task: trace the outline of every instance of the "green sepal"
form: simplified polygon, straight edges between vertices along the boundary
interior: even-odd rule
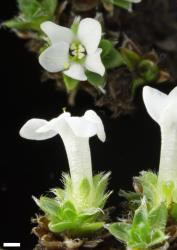
[[[99,48],[102,48],[101,58],[104,65],[106,69],[110,69],[114,68],[119,67],[122,65],[123,65],[123,59],[120,52],[116,49],[110,41],[106,39],[102,39],[99,45]]]
[[[105,76],[100,76],[100,75],[93,72],[87,70],[86,72],[85,70],[85,73],[87,77],[87,81],[96,88],[104,88],[104,87],[106,83],[106,81]]]
[[[79,80],[74,79],[69,77],[64,74],[63,73],[63,78],[67,91],[70,92],[77,88],[78,84],[79,84]]]
[[[72,25],[71,24],[71,29],[74,34],[77,34],[78,29],[80,21],[80,17],[76,17]]]

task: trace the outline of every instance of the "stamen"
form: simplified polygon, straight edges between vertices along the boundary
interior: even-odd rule
[[[86,54],[86,51],[83,45],[79,43],[72,43],[70,47],[70,56],[75,60],[80,60],[84,58]]]

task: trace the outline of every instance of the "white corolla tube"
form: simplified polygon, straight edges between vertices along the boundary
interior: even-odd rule
[[[20,131],[21,137],[32,140],[45,140],[53,137],[58,134],[60,135],[63,141],[66,151],[68,159],[71,178],[72,180],[73,187],[78,187],[78,186],[83,178],[87,178],[92,183],[92,166],[90,150],[89,142],[89,138],[95,135],[97,135],[100,140],[104,142],[105,140],[105,133],[104,129],[103,124],[99,116],[92,110],[88,110],[82,117],[71,117],[70,113],[65,112],[52,120],[48,121],[41,119],[31,119],[24,124]]]
[[[159,124],[161,131],[161,153],[160,160],[159,173],[158,177],[159,181],[173,181],[176,187],[177,185],[177,86],[167,95],[151,87],[146,86],[143,90],[143,97],[146,108],[151,117]]]

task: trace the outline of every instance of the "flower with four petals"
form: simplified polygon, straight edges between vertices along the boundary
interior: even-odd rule
[[[85,18],[78,23],[78,25],[75,25],[76,29],[71,29],[61,26],[49,21],[42,23],[41,26],[42,31],[48,36],[50,42],[50,46],[40,54],[39,61],[42,67],[49,72],[58,72],[62,71],[65,75],[73,79],[81,81],[86,81],[87,77],[85,71],[87,70],[98,74],[101,76],[103,76],[105,72],[105,68],[101,60],[100,53],[101,55],[102,50],[99,46],[101,40],[102,32],[101,26],[99,22],[92,18]]]

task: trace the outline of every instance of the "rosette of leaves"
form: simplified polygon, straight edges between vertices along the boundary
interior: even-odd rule
[[[147,249],[149,250],[154,249],[162,249],[157,247],[160,245],[163,246],[169,246],[165,249],[171,249],[170,247],[176,241],[177,225],[177,207],[176,198],[177,190],[173,182],[163,182],[159,184],[158,177],[155,173],[143,171],[138,177],[134,177],[134,186],[135,192],[126,192],[121,190],[119,195],[127,199],[130,214],[127,218],[122,221],[113,224],[109,226],[109,230],[116,238],[125,243],[128,248],[132,249],[136,249],[140,250]]]
[[[48,20],[53,20],[58,3],[58,1],[56,0],[17,0],[19,11],[19,15],[11,19],[4,22],[3,25],[6,27],[19,31],[33,31],[41,33],[40,26],[41,23]]]
[[[72,182],[70,176],[64,173],[63,177],[64,189],[56,188],[55,190],[51,190],[55,197],[50,198],[46,196],[43,196],[38,199],[34,198],[37,204],[44,213],[49,222],[48,226],[50,231],[57,234],[64,233],[69,236],[78,236],[76,237],[93,234],[104,227],[105,221],[103,208],[111,192],[106,192],[109,177],[110,173],[105,174],[101,173],[94,176],[92,184],[85,178],[81,182],[77,193],[73,191]]]
[[[124,243],[127,247],[127,249],[138,250],[148,250],[152,249],[152,247],[160,245],[168,239],[168,235],[165,234],[165,230],[168,216],[166,204],[162,203],[150,210],[148,209],[145,197],[143,199],[140,206],[135,212],[132,219],[125,221],[114,223],[108,227],[111,234]]]
[[[169,212],[169,216],[177,223],[177,189],[172,181],[164,182],[164,181],[160,183],[158,181],[158,177],[155,173],[143,171],[140,176],[134,178],[134,187],[136,192],[130,192],[120,191],[120,195],[126,198],[133,206],[134,207],[139,205],[143,196],[146,198],[148,208],[151,209],[157,206],[163,202],[165,203],[167,208]]]

